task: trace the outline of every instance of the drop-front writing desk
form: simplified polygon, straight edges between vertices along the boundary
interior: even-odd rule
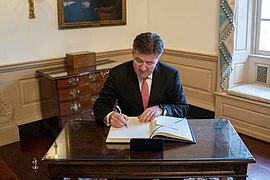
[[[160,151],[156,152],[152,151],[129,151],[129,144],[105,144],[106,136],[109,128],[97,126],[96,122],[71,120],[67,123],[48,151],[42,159],[48,166],[49,175],[50,179],[63,179],[63,177],[69,177],[74,180],[79,177],[122,178],[136,178],[140,179],[147,178],[168,178],[191,177],[233,177],[238,180],[246,179],[248,163],[254,163],[255,161],[252,155],[247,148],[229,121],[225,119],[189,119],[190,123],[194,132],[197,142],[196,144],[190,144],[166,142],[164,151]]]

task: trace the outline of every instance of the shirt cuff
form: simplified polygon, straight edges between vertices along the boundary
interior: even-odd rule
[[[165,107],[163,115],[166,116],[167,114],[167,109]]]
[[[110,126],[110,122],[109,119],[110,115],[115,111],[113,111],[109,113],[105,116],[104,121],[104,123],[108,126]]]
[[[167,111],[166,107],[162,104],[159,105],[159,106],[162,110],[162,114],[160,115],[166,116],[167,115]]]

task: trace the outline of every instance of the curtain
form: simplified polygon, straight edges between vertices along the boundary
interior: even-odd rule
[[[219,30],[219,51],[221,80],[220,82],[220,86],[224,91],[226,87],[226,85],[225,85],[232,71],[233,52],[234,50],[234,16],[235,0],[221,0],[220,3],[220,9]]]

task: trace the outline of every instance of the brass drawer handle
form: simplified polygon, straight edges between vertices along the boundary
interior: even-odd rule
[[[70,107],[70,110],[74,110],[72,111],[77,112],[80,108],[81,107],[80,103],[72,103]]]
[[[69,78],[68,81],[71,85],[75,85],[79,82],[79,78],[77,77],[71,77],[73,78]]]
[[[109,70],[107,71],[100,72],[100,74],[103,80],[105,80],[106,79],[108,74],[109,74]]]
[[[80,90],[76,89],[71,89],[69,92],[69,93],[73,98],[77,97],[77,96],[80,92]]]
[[[94,81],[97,79],[98,75],[99,74],[93,73],[89,75],[89,79],[90,79]]]
[[[90,85],[90,89],[94,90],[98,90],[96,89],[100,88],[101,84],[99,83],[93,83],[91,84]]]

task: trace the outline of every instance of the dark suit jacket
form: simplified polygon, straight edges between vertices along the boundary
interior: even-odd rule
[[[129,61],[122,64],[111,69],[108,78],[105,82],[104,86],[99,95],[99,97],[96,101],[93,107],[95,117],[97,122],[104,125],[104,119],[106,115],[112,111],[116,101],[117,100],[123,114],[125,114],[128,116],[139,116],[144,110],[140,91],[138,78],[133,68],[133,62]],[[158,62],[153,73],[151,90],[150,95],[149,103],[148,107],[162,104],[166,108],[168,116],[181,117],[187,116],[188,110],[188,106],[180,80],[179,71],[172,67],[161,62]]]

